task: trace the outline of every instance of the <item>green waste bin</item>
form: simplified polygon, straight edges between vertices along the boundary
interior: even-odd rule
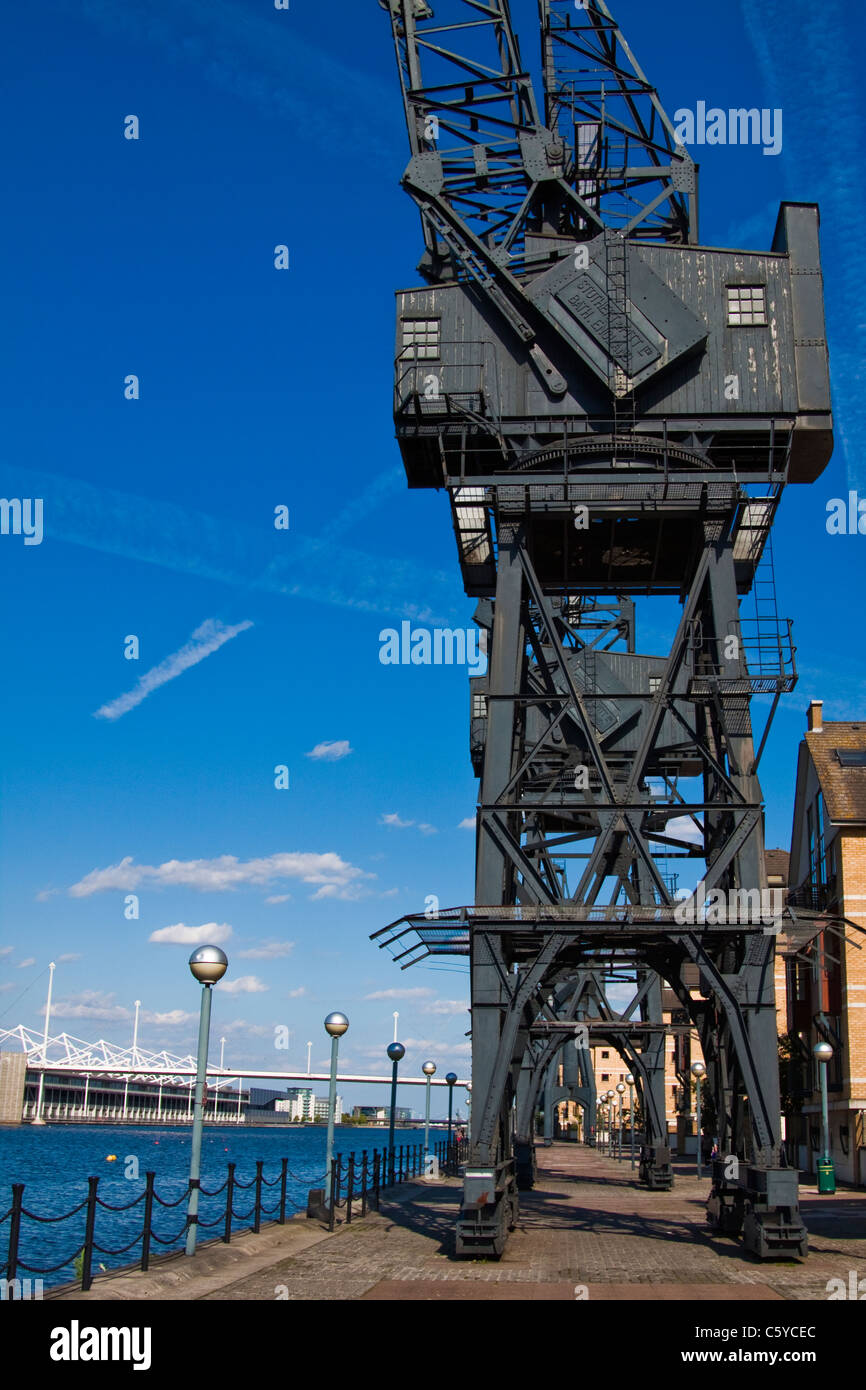
[[[836,1189],[834,1163],[830,1160],[822,1160],[817,1163],[818,1185],[818,1193],[835,1193]]]

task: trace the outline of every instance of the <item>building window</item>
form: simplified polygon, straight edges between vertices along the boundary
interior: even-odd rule
[[[402,340],[401,357],[416,359],[438,359],[440,346],[440,321],[436,319],[402,319]]]
[[[727,290],[727,302],[728,324],[734,326],[767,326],[765,286],[728,285]]]
[[[657,692],[661,684],[661,676],[649,676],[649,693],[654,694]]]
[[[866,767],[866,749],[835,749],[837,759],[842,767]]]
[[[608,1060],[610,1055],[608,1050],[603,1050],[601,1053],[601,1058],[604,1060]]]
[[[810,877],[812,886],[817,890],[826,885],[828,881],[828,869],[826,854],[823,799],[819,791],[811,807],[807,807],[807,830]]]
[[[601,1078],[602,1082],[606,1082],[610,1080],[610,1073],[602,1073]]]

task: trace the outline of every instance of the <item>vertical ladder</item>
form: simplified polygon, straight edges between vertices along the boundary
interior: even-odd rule
[[[629,389],[628,364],[629,360],[628,271],[628,248],[625,237],[609,229],[605,233],[606,267],[608,287],[608,330],[610,365],[609,384],[613,398],[614,462],[634,429],[635,423],[634,395]]]

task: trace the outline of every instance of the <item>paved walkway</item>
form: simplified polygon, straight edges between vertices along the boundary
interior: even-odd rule
[[[194,1271],[182,1258],[173,1277],[171,1263],[147,1276],[125,1275],[98,1283],[90,1298],[171,1298],[218,1300],[290,1300],[597,1299],[827,1300],[827,1280],[840,1277],[848,1286],[850,1270],[866,1279],[866,1190],[846,1190],[820,1198],[812,1185],[801,1186],[801,1209],[810,1234],[809,1259],[762,1262],[745,1253],[738,1241],[714,1235],[706,1225],[703,1208],[709,1184],[677,1164],[672,1192],[648,1192],[633,1177],[629,1165],[582,1146],[559,1144],[538,1151],[539,1173],[535,1190],[521,1194],[520,1220],[500,1261],[454,1259],[453,1236],[461,1184],[454,1180],[411,1187],[398,1202],[382,1201],[381,1210],[330,1235],[309,1222],[291,1222],[277,1235],[263,1234],[258,1240],[275,1242],[269,1250],[251,1240],[213,1249],[209,1267]]]

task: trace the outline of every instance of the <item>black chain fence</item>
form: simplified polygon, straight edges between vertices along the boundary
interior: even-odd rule
[[[145,1173],[145,1190],[129,1203],[115,1206],[99,1197],[99,1176],[88,1177],[88,1196],[65,1214],[47,1216],[28,1209],[24,1203],[25,1183],[12,1184],[12,1205],[0,1218],[0,1232],[8,1222],[7,1256],[0,1275],[10,1287],[22,1274],[44,1276],[72,1266],[83,1292],[91,1288],[95,1277],[94,1264],[103,1272],[109,1272],[97,1258],[101,1254],[114,1261],[140,1246],[138,1259],[119,1268],[148,1270],[154,1245],[169,1248],[184,1240],[191,1223],[186,1215],[180,1228],[170,1235],[155,1230],[155,1214],[161,1209],[175,1209],[190,1198],[191,1182],[172,1200],[156,1191],[154,1171]],[[415,1178],[457,1175],[466,1141],[437,1141],[425,1152],[423,1144],[352,1153],[333,1158],[330,1172],[318,1180],[325,1186],[310,1188],[306,1215],[323,1219],[334,1230],[337,1209],[345,1208],[347,1222],[352,1221],[353,1205],[360,1203],[360,1213],[365,1216],[370,1202],[378,1209],[381,1190]],[[234,1230],[250,1229],[257,1234],[264,1225],[285,1224],[287,1215],[303,1210],[287,1194],[288,1179],[309,1189],[310,1180],[291,1171],[285,1157],[275,1178],[265,1178],[263,1159],[255,1162],[255,1176],[246,1183],[236,1176],[236,1164],[229,1162],[224,1183],[212,1190],[199,1186],[200,1195],[211,1200],[225,1194],[225,1203],[214,1219],[193,1218],[198,1228],[222,1232],[218,1238],[228,1245]],[[83,1211],[83,1231],[72,1248],[56,1263],[47,1266],[28,1263],[21,1257],[22,1223],[29,1221],[49,1226],[74,1220]],[[98,1214],[101,1209],[126,1218],[128,1234],[128,1214],[141,1207],[141,1223],[128,1242],[118,1247],[102,1245],[97,1238]],[[243,1192],[252,1192],[252,1205],[241,1212],[235,1208],[244,1203]]]

